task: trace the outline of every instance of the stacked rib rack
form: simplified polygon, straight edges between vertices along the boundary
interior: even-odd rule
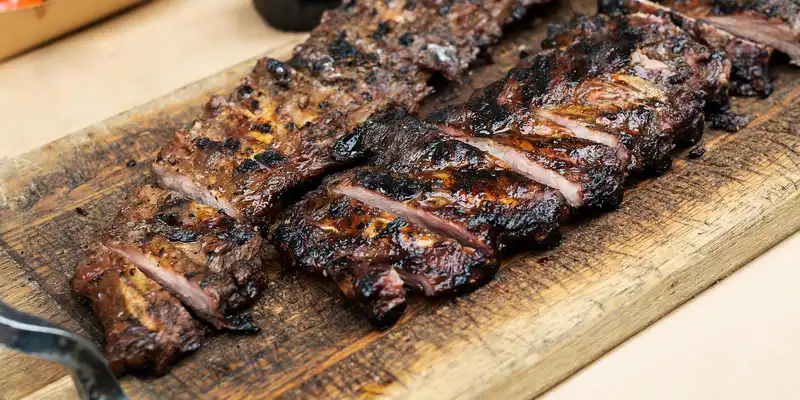
[[[547,43],[555,47],[525,59],[507,77],[474,94],[467,103],[435,111],[426,123],[396,111],[371,120],[335,149],[337,159],[368,159],[368,164],[333,176],[279,219],[271,233],[271,240],[291,266],[331,277],[378,325],[391,324],[403,313],[407,286],[430,296],[469,290],[491,279],[498,268],[498,259],[511,251],[551,245],[559,239],[559,223],[573,211],[615,208],[621,199],[626,176],[664,172],[669,167],[673,146],[693,144],[701,138],[706,104],[725,104],[731,63],[699,43],[664,17],[639,13],[615,17],[579,18],[553,32]]]
[[[390,106],[412,111],[431,90],[427,82],[435,72],[453,79],[465,70],[481,49],[498,41],[504,25],[521,16],[536,0],[393,0],[352,1],[327,14],[305,43],[296,48],[292,59],[286,63],[264,58],[238,88],[227,97],[216,97],[209,101],[207,114],[190,128],[176,133],[159,154],[153,168],[161,188],[146,186],[133,192],[106,234],[93,249],[86,262],[78,266],[72,289],[89,297],[106,331],[105,354],[116,372],[148,368],[157,375],[166,373],[177,355],[200,347],[206,324],[216,329],[255,330],[249,321],[231,316],[235,311],[252,303],[262,288],[261,264],[258,254],[261,228],[288,198],[329,173],[346,167],[351,160],[334,157],[334,147],[369,118]]]

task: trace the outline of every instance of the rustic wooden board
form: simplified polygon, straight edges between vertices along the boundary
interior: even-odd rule
[[[736,102],[735,109],[758,116],[748,128],[736,134],[709,131],[706,156],[692,161],[678,154],[673,170],[663,176],[632,185],[620,210],[586,219],[568,228],[563,245],[548,253],[524,254],[507,261],[494,282],[472,294],[432,301],[413,298],[405,316],[391,329],[376,332],[328,283],[286,272],[269,264],[270,287],[253,312],[263,331],[253,336],[220,335],[183,360],[164,378],[125,377],[123,385],[133,398],[264,397],[310,397],[467,398],[471,397],[528,398],[550,387],[800,228],[800,71],[781,66],[777,92],[766,100],[744,99]],[[102,336],[88,306],[69,292],[69,280],[88,243],[110,218],[130,188],[148,180],[147,163],[174,129],[192,122],[211,93],[230,90],[253,63],[247,63],[17,158],[0,162],[0,299],[99,341]],[[75,396],[64,370],[47,362],[0,351],[4,374],[0,384],[0,398]],[[423,108],[423,113],[449,101],[466,97],[473,89],[497,78],[514,62],[521,45],[536,51],[545,30],[540,20],[522,26],[493,53],[494,64],[482,65],[460,83],[444,87]],[[549,21],[564,19],[574,10],[592,11],[588,2],[575,2],[541,12]],[[286,57],[290,48],[271,56]],[[136,167],[125,167],[129,160],[137,161]]]

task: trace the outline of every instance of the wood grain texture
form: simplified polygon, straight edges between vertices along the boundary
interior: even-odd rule
[[[550,252],[520,255],[507,261],[495,281],[471,294],[434,301],[412,298],[405,316],[390,330],[376,331],[326,282],[288,273],[273,263],[267,266],[271,284],[254,309],[254,318],[264,330],[253,336],[218,335],[200,350],[180,361],[168,376],[158,379],[125,377],[123,385],[133,398],[273,397],[300,398],[312,397],[465,398],[528,398],[545,390],[797,230],[800,221],[800,71],[779,67],[778,91],[767,100],[738,100],[734,108],[757,116],[748,128],[734,135],[710,131],[706,138],[708,153],[695,161],[678,155],[673,170],[663,176],[632,184],[620,210],[587,218],[568,227],[563,245]],[[227,72],[0,165],[0,274],[9,279],[0,282],[0,298],[19,297],[17,305],[98,340],[99,330],[88,306],[69,293],[69,279],[86,246],[114,212],[130,188],[148,180],[147,162],[171,131],[193,121],[209,93],[230,89],[251,64],[246,63]],[[544,33],[544,23],[525,24],[492,53],[494,63],[480,66],[462,82],[443,87],[422,107],[422,113],[469,94],[472,90],[501,76],[514,62],[522,44],[535,51]],[[56,371],[49,379],[35,379],[13,370],[0,397],[49,394],[70,388]],[[567,18],[573,9],[586,11],[588,2],[576,2],[542,11],[549,21]],[[24,368],[35,368],[37,361],[21,357]],[[130,158],[139,162],[135,168],[124,167]]]

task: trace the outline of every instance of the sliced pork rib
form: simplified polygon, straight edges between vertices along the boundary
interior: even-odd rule
[[[497,268],[497,261],[480,251],[416,226],[401,218],[344,195],[337,191],[334,184],[311,193],[276,222],[271,235],[279,252],[288,263],[299,269],[333,278],[346,296],[360,306],[374,323],[381,326],[392,324],[401,316],[405,306],[404,283],[430,296],[463,291],[473,288],[491,278]]]
[[[585,205],[598,208],[613,207],[621,200],[622,182],[624,178],[626,165],[618,155],[616,138],[610,138],[604,144],[601,138],[594,142],[574,134],[570,129],[550,119],[560,120],[556,115],[548,115],[549,119],[534,115],[527,115],[529,110],[517,110],[512,102],[520,102],[523,90],[521,76],[530,74],[530,69],[518,69],[509,74],[509,78],[492,85],[472,98],[467,104],[444,109],[431,115],[431,120],[440,125],[442,130],[453,138],[483,151],[505,162],[510,168],[529,179],[559,190],[569,204],[574,207]],[[514,113],[519,113],[519,121],[514,121]]]
[[[232,321],[225,318],[232,312],[253,302],[263,284],[263,280],[258,256],[261,240],[258,233],[217,209],[191,201],[175,192],[167,191],[150,186],[143,186],[130,195],[113,223],[103,244],[136,266],[139,270],[169,291],[198,316],[218,329],[253,329],[244,321]]]
[[[167,372],[172,361],[179,353],[196,349],[201,343],[203,329],[186,309],[218,329],[251,330],[256,329],[247,319],[232,317],[231,313],[252,303],[262,288],[263,280],[258,255],[261,239],[258,233],[217,209],[193,202],[176,193],[144,185],[130,195],[125,204],[111,224],[111,228],[92,253],[87,262],[78,266],[72,285],[73,290],[90,298],[96,313],[105,327],[107,356],[116,372],[151,367],[158,376]]]
[[[566,205],[557,191],[509,170],[505,162],[479,149],[452,138],[435,126],[407,116],[399,109],[374,119],[359,132],[359,137],[349,141],[351,152],[371,154],[371,166],[348,171],[329,184],[351,197],[401,216],[409,221],[491,254],[497,251],[501,254],[519,248],[530,249],[554,244],[559,241],[558,223],[567,213]],[[381,149],[397,149],[385,152]]]
[[[709,51],[667,20],[651,15],[636,14],[613,19],[603,16],[579,18],[562,27],[551,30],[547,45],[554,48],[523,60],[520,67],[510,72],[506,78],[477,93],[465,104],[446,108],[432,114],[429,119],[451,136],[500,158],[516,171],[538,182],[559,189],[572,207],[608,208],[616,206],[621,199],[622,183],[627,173],[650,173],[662,171],[671,164],[670,153],[674,145],[686,145],[696,142],[702,133],[704,101],[725,102],[729,64]]]
[[[177,355],[195,350],[202,344],[206,329],[194,319],[179,301],[154,280],[143,273],[125,258],[99,244],[91,251],[86,261],[77,267],[75,278],[72,283],[73,290],[92,299],[94,312],[105,328],[105,339],[104,354],[111,368],[118,374],[128,371],[148,369],[158,376],[168,372]]]
[[[730,64],[698,43],[665,18],[654,15],[636,14],[613,17],[581,18],[550,33],[549,44],[555,48],[525,59],[503,79],[474,94],[468,102],[431,113],[429,124],[407,116],[402,110],[386,111],[337,141],[333,155],[343,163],[364,162],[368,164],[327,178],[320,189],[287,212],[270,236],[288,264],[300,269],[333,276],[347,296],[361,303],[373,319],[392,294],[401,297],[393,271],[410,287],[421,281],[419,271],[410,272],[408,265],[425,266],[424,278],[440,270],[444,277],[459,276],[466,249],[494,258],[521,248],[529,249],[558,240],[558,223],[573,209],[614,207],[619,203],[625,178],[631,173],[658,172],[669,166],[672,146],[695,143],[702,134],[706,102],[725,104]],[[374,221],[388,228],[400,220],[404,229],[428,232],[425,237],[435,237],[436,251],[420,250],[402,253]],[[368,282],[380,280],[373,297],[357,297],[354,282]],[[424,262],[398,264],[391,254],[426,254]],[[481,268],[481,279],[470,281],[469,287],[489,281],[497,268]],[[438,293],[425,287],[426,294]]]
[[[659,3],[691,16],[708,22],[735,35],[752,41],[770,46],[788,55],[795,64],[800,63],[800,3],[796,0],[701,0],[697,1],[677,0],[661,0]]]
[[[695,39],[715,51],[722,52],[732,64],[730,94],[745,96],[768,96],[773,90],[769,67],[770,59],[773,49],[765,44],[737,36],[705,20],[692,17],[679,11],[694,11],[685,6],[674,9],[644,0],[601,0],[599,4],[600,11],[609,14],[638,12],[658,15],[667,16],[678,26],[685,30]]]
[[[196,201],[223,209],[231,216],[257,224],[265,222],[293,192],[300,191],[308,183],[346,165],[330,156],[335,141],[390,104],[409,110],[415,110],[421,99],[431,91],[427,82],[435,71],[452,78],[464,71],[481,49],[499,39],[502,26],[521,14],[529,2],[519,4],[513,0],[496,0],[477,2],[462,0],[434,1],[397,1],[369,0],[352,2],[326,14],[309,39],[297,47],[291,61],[262,60],[238,90],[226,98],[215,98],[209,105],[209,114],[186,131],[177,133],[169,144],[162,149],[154,168],[163,186],[179,191]]]

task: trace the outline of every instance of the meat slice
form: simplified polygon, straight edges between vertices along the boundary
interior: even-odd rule
[[[434,126],[410,117],[401,110],[396,110],[374,119],[337,150],[340,157],[368,157],[373,167],[350,171],[337,182],[342,185],[359,187],[378,194],[381,198],[404,202],[405,212],[395,208],[391,211],[433,230],[448,232],[447,236],[458,238],[464,243],[489,251],[525,244],[529,247],[547,245],[558,241],[558,222],[566,212],[563,201],[557,192],[510,171],[506,163],[468,144],[450,137]],[[425,216],[414,217],[412,209],[424,210]],[[367,202],[367,193],[360,200]],[[396,151],[383,151],[383,149],[399,149]],[[452,223],[435,222],[446,220]]]
[[[149,186],[142,186],[129,197],[117,216],[103,243],[106,248],[122,257],[175,296],[196,315],[218,329],[245,330],[255,329],[249,321],[230,317],[233,312],[252,303],[264,283],[257,256],[260,248],[261,238],[256,232],[215,208],[193,202],[176,193]]]
[[[800,62],[800,4],[795,0],[705,0],[697,1],[675,0],[661,0],[659,3],[710,23],[737,36],[770,46],[788,55],[796,65]]]
[[[354,128],[358,122],[369,116],[375,110],[357,93],[323,85],[277,60],[260,60],[249,78],[228,98],[216,97],[209,102],[209,116],[196,122],[190,129],[175,134],[170,142],[161,150],[153,168],[163,187],[179,191],[199,203],[213,206],[242,221],[258,222],[269,217],[290,190],[303,184],[309,172],[329,164],[329,158],[326,154],[317,152],[319,146],[324,146],[336,132]]]
[[[457,78],[483,47],[493,44],[502,33],[502,26],[525,14],[525,8],[533,4],[547,2],[538,0],[521,2],[510,0],[472,1],[401,0],[389,2],[376,1],[350,2],[346,6],[326,13],[321,24],[313,31],[311,39],[299,47],[293,62],[313,72],[326,83],[344,78],[356,82],[351,66],[353,61],[373,60],[382,66],[407,76],[419,73],[439,72],[451,79]],[[334,45],[334,51],[328,51],[330,44]]]
[[[756,96],[767,97],[773,90],[769,65],[773,48],[764,44],[755,42],[732,34],[725,30],[702,19],[697,19],[676,10],[645,0],[605,0],[600,2],[600,11],[607,14],[624,13],[644,13],[669,16],[672,22],[683,29],[699,42],[707,46],[711,49],[725,54],[726,58],[732,62],[730,93],[741,96]],[[691,12],[696,11],[680,6],[680,10]]]
[[[395,109],[373,119],[355,134],[349,137],[338,146],[336,155],[341,158],[368,158],[371,166],[348,171],[329,183],[337,191],[394,214],[472,247],[478,248],[490,254],[507,252],[514,248],[544,247],[557,243],[560,238],[558,223],[568,213],[565,204],[558,192],[511,171],[507,163],[467,143],[452,138],[435,126],[411,117],[401,110]]]
[[[566,212],[563,201],[556,191],[528,180],[507,170],[466,168],[451,170],[437,170],[406,174],[391,173],[375,167],[364,167],[349,171],[330,183],[332,190],[403,218],[408,221],[488,254],[500,254],[521,248],[530,249],[553,245],[559,241],[558,221]]]
[[[125,372],[148,369],[158,376],[166,374],[174,361],[180,354],[195,350],[202,344],[205,333],[204,327],[194,319],[179,301],[160,285],[142,272],[122,256],[98,244],[93,250],[85,262],[78,266],[72,284],[73,290],[91,299],[94,311],[105,329],[105,339],[104,354],[114,372],[120,374]]]
[[[270,236],[279,253],[287,263],[307,272],[329,276],[336,281],[345,295],[361,307],[376,325],[390,325],[400,317],[405,307],[405,292],[403,285],[420,290],[427,296],[455,293],[471,289],[491,279],[497,268],[497,261],[478,250],[461,245],[455,240],[447,239],[398,217],[336,192],[328,185],[309,194],[276,222]]]
[[[621,199],[622,187],[626,165],[618,155],[619,142],[617,137],[600,132],[595,133],[571,123],[568,118],[556,116],[551,110],[541,110],[531,113],[520,106],[523,89],[519,80],[525,69],[509,75],[509,79],[495,83],[474,96],[466,105],[447,108],[432,115],[431,120],[440,124],[442,130],[456,139],[484,151],[505,162],[511,169],[537,182],[559,190],[570,205],[574,207],[606,208],[615,207]]]
[[[705,101],[727,102],[725,95],[729,65],[662,17],[636,14],[612,19],[605,16],[577,19],[562,27],[551,30],[548,44],[554,48],[523,60],[506,78],[478,92],[466,104],[445,108],[432,114],[428,119],[456,138],[477,147],[503,160],[514,170],[536,181],[559,190],[573,207],[607,208],[616,206],[621,198],[622,183],[627,173],[658,173],[669,167],[673,145],[687,145],[698,141],[703,129],[703,105]]]
[[[433,73],[438,72],[452,78],[463,72],[481,49],[499,39],[502,25],[523,14],[526,6],[539,1],[495,0],[477,3],[459,0],[435,1],[395,1],[370,0],[348,3],[328,13],[306,42],[296,48],[293,58],[285,63],[269,59],[262,60],[241,86],[227,98],[217,97],[210,101],[208,115],[185,131],[176,133],[171,142],[161,150],[153,168],[162,186],[178,191],[195,201],[222,209],[239,220],[258,225],[268,222],[285,201],[327,174],[347,166],[332,157],[332,148],[337,139],[351,132],[371,116],[392,104],[412,111],[431,90],[427,83]]]
[[[683,90],[699,96],[713,107],[726,107],[728,103],[729,78],[731,66],[722,53],[712,51],[686,31],[673,24],[668,14],[635,12],[629,15],[598,15],[594,17],[578,17],[561,26],[551,26],[548,32],[548,38],[543,41],[543,47],[569,47],[577,56],[591,50],[591,46],[604,40],[622,39],[621,43],[604,50],[599,47],[600,53],[587,63],[578,58],[567,62],[567,68],[597,68],[586,77],[615,71],[622,67],[627,69],[630,75],[644,79],[667,93]],[[627,64],[601,66],[598,62],[603,59],[610,62],[622,62]],[[531,61],[522,60],[523,65],[532,65]]]

